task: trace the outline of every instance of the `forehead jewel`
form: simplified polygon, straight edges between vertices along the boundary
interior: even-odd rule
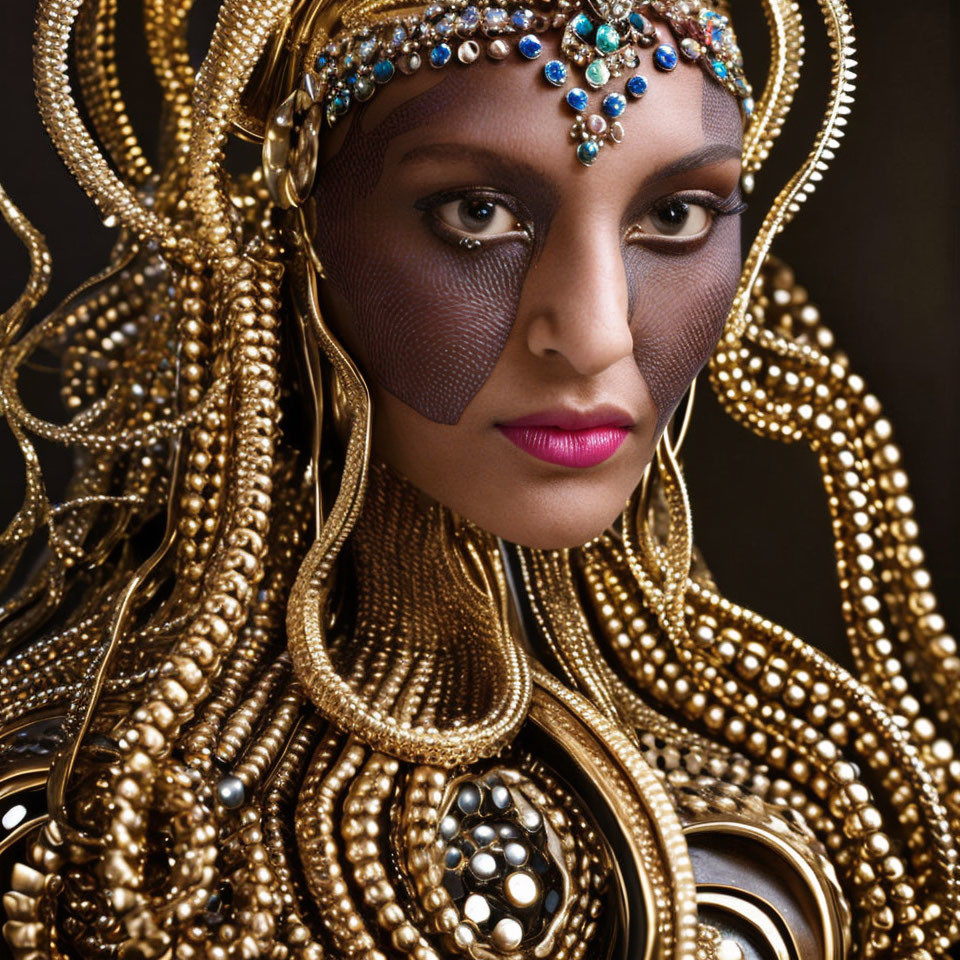
[[[541,82],[555,87],[572,114],[570,135],[576,160],[590,167],[605,147],[624,140],[627,109],[646,95],[649,71],[673,72],[682,58],[698,64],[737,98],[746,119],[754,108],[751,90],[743,74],[743,58],[728,18],[696,0],[582,0],[530,5],[507,3],[479,5],[460,0],[386,14],[375,0],[352,10],[327,32],[317,29],[315,43],[307,47],[305,67],[294,89],[275,110],[267,126],[263,153],[265,177],[274,200],[283,207],[300,205],[312,189],[318,152],[317,138],[323,126],[333,126],[357,104],[370,100],[380,87],[399,77],[427,69],[458,69],[483,59],[504,60],[511,57],[530,62]],[[559,59],[545,58],[542,36],[549,31],[562,33]]]

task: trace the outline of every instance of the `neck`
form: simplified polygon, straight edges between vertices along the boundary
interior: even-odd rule
[[[335,613],[330,652],[334,667],[360,700],[351,704],[351,723],[368,719],[371,741],[392,744],[389,748],[456,764],[463,758],[492,755],[512,740],[527,712],[531,691],[529,667],[508,619],[507,587],[496,539],[429,498],[381,463],[372,463],[363,507],[349,538],[342,571],[344,609]]]
[[[498,686],[499,665],[491,672],[487,659],[504,634],[502,613],[503,587],[496,539],[430,498],[381,462],[372,462],[362,511],[350,536],[356,601],[353,625],[340,650],[341,668],[367,686],[367,696],[395,715],[416,722],[443,722],[445,718],[474,716]]]

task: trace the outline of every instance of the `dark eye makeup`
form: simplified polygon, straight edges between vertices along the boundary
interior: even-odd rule
[[[534,234],[533,219],[520,201],[513,195],[489,187],[470,187],[440,191],[416,201],[413,207],[424,212],[427,226],[443,240],[466,247],[465,239],[482,240],[484,245],[514,241],[531,242]],[[673,252],[696,249],[705,241],[718,217],[737,215],[746,210],[738,186],[726,199],[709,190],[678,191],[653,200],[634,212],[624,234],[624,242],[642,244]]]
[[[738,186],[728,197],[723,198],[708,190],[681,191],[656,199],[634,217],[625,232],[625,242],[642,244],[668,252],[680,252],[696,250],[706,240],[718,218],[739,215],[747,209]]]
[[[415,202],[414,207],[424,212],[427,226],[442,239],[458,245],[465,238],[481,239],[486,244],[516,241],[529,242],[533,234],[532,218],[516,198],[496,189],[471,187],[437,192]]]

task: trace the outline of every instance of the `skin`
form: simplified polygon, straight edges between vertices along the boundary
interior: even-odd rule
[[[316,189],[304,212],[326,275],[320,290],[325,317],[362,368],[374,397],[374,452],[427,494],[497,536],[536,548],[575,546],[599,534],[614,520],[643,473],[666,421],[718,340],[740,274],[738,197],[740,122],[735,100],[696,65],[683,62],[670,75],[657,72],[645,50],[639,68],[650,84],[645,98],[626,107],[624,143],[606,146],[590,169],[577,163],[569,133],[574,114],[539,74],[545,59],[557,55],[557,37],[549,34],[541,61],[487,61],[395,79],[326,138]],[[517,448],[496,425],[548,409],[587,411],[610,404],[627,415],[632,427],[616,453],[598,466],[575,468],[546,463]],[[687,199],[686,236],[669,236],[663,206],[679,194]],[[463,221],[461,201],[477,198],[496,205],[491,222]],[[458,243],[464,234],[482,239],[481,249],[465,251]],[[602,93],[623,89],[615,80]]]

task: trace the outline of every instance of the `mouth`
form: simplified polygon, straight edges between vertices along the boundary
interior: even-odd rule
[[[537,459],[561,466],[582,469],[597,465],[609,459],[620,447],[634,425],[632,418],[620,408],[605,406],[586,411],[559,409],[543,411],[496,425],[499,431],[517,447]]]

